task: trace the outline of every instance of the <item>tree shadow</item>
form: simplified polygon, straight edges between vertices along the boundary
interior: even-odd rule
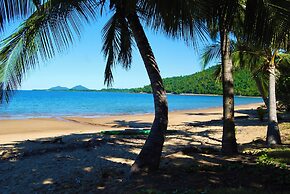
[[[185,113],[186,115],[195,116],[203,116],[216,115],[221,115],[222,117],[222,113]]]
[[[201,121],[189,122],[185,122],[183,123],[187,126],[196,127],[200,127],[202,128],[211,126],[220,127],[223,125],[223,121],[219,119],[213,119],[209,121]]]
[[[259,121],[259,119],[258,118],[254,118],[246,116],[239,116],[235,117],[235,122],[236,126],[267,126],[268,123],[265,121]],[[201,127],[202,128],[211,126],[218,127],[222,127],[223,125],[223,121],[220,119],[212,119],[214,120],[206,121],[201,121],[189,122],[185,122],[183,123],[187,126],[197,127]]]
[[[116,120],[111,123],[106,123],[109,124],[113,124],[113,127],[116,128],[126,127],[131,128],[151,128],[152,124],[153,123],[147,122],[142,122],[139,120],[132,121],[120,120]]]
[[[242,187],[262,190],[268,192],[277,191],[281,193],[287,193],[290,189],[290,180],[289,169],[280,169],[258,165],[252,155],[240,154],[233,156],[225,156],[220,153],[221,140],[210,136],[222,128],[222,120],[212,120],[205,122],[189,122],[185,123],[191,130],[176,130],[173,134],[168,134],[162,157],[160,168],[159,172],[133,177],[129,176],[130,167],[142,147],[147,136],[142,135],[126,136],[119,136],[105,135],[98,133],[74,134],[51,138],[45,138],[34,140],[21,141],[16,144],[10,144],[0,145],[0,193],[18,193],[24,191],[28,193],[136,193],[148,189],[155,189],[164,192],[183,191],[199,189],[203,191],[209,189],[229,187],[238,188]],[[151,127],[151,123],[142,122],[138,120],[130,121],[116,120],[109,124],[115,124],[115,128],[126,127],[134,129]],[[256,126],[261,124],[253,115],[248,116],[236,119],[237,126]],[[259,148],[265,146],[265,141],[257,141],[240,146],[242,150],[248,148]],[[213,127],[213,129],[206,128]]]
[[[202,150],[197,152],[195,148],[192,152],[184,152],[184,149],[178,152],[168,156],[166,156],[162,163],[161,168],[158,172],[144,176],[138,176],[131,179],[130,184],[127,183],[122,185],[127,191],[131,191],[133,193],[138,193],[140,190],[149,191],[156,193],[162,192],[167,193],[188,193],[200,193],[210,191],[219,188],[245,188],[245,192],[251,189],[260,193],[288,193],[290,186],[290,181],[288,178],[290,174],[289,170],[260,165],[256,163],[254,158],[245,154],[240,154],[233,156],[225,156],[216,151],[211,152]]]
[[[129,137],[115,138],[111,136],[104,136],[100,134],[74,134],[52,138],[44,138],[31,141],[30,140],[8,145],[1,145],[0,156],[1,156],[0,165],[0,193],[20,193],[24,191],[28,193],[65,193],[93,193],[100,192],[106,188],[108,182],[114,182],[127,176],[131,165],[136,157],[138,150],[142,147],[145,137],[137,140]]]
[[[147,173],[131,177],[129,174],[130,167],[142,146],[147,136],[109,136],[96,133],[89,133],[87,134],[74,134],[52,138],[44,138],[31,141],[25,141],[6,147],[1,145],[0,176],[0,193],[18,193],[24,191],[29,193],[136,193],[145,190],[155,189],[164,192],[183,191],[200,189],[204,191],[208,189],[228,187],[238,188],[241,187],[258,189],[262,189],[266,191],[274,191],[276,188],[280,192],[288,191],[290,179],[286,179],[290,171],[282,171],[275,169],[263,168],[255,164],[250,156],[243,154],[232,156],[225,156],[220,153],[219,149],[216,149],[214,144],[194,146],[192,145],[174,144],[166,145],[163,153],[159,172],[153,173]],[[207,130],[201,132],[179,131],[175,135],[171,134],[167,138],[181,139],[194,141],[194,135],[201,136],[209,136],[212,131]],[[5,159],[2,151],[7,151]],[[273,179],[273,175],[277,177]]]

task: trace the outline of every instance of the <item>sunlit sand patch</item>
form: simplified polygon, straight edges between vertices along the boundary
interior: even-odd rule
[[[133,164],[134,160],[125,158],[115,157],[110,157],[106,156],[108,157],[100,157],[103,159],[108,160],[115,163],[121,163],[131,165]]]
[[[41,183],[44,185],[49,185],[54,184],[54,182],[52,178],[48,178],[46,179]]]
[[[168,156],[165,157],[168,158],[172,158],[177,159],[175,158],[188,159],[194,159],[194,157],[189,155],[186,155],[181,152],[176,152],[176,153],[168,155]]]
[[[141,150],[141,146],[140,149],[132,148],[134,149],[129,149],[129,152],[135,154],[139,154]]]
[[[92,167],[86,167],[82,169],[84,170],[83,171],[88,173],[92,172],[94,168]]]

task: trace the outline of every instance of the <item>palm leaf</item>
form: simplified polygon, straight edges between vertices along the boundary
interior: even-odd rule
[[[118,53],[120,49],[118,46],[118,42],[119,42],[118,38],[120,38],[116,34],[117,19],[117,15],[116,14],[112,16],[108,22],[107,22],[102,31],[103,35],[103,46],[102,51],[107,61],[105,71],[105,78],[104,83],[108,85],[109,86],[112,84],[113,80],[112,68],[113,68],[116,62],[116,57],[117,59],[116,53]]]
[[[41,6],[41,10],[35,11],[21,26],[19,30],[0,43],[0,103],[7,102],[12,93],[11,92],[21,86],[22,81],[28,71],[38,65],[40,61],[46,61],[51,58],[54,57],[57,52],[60,52],[69,47],[75,40],[75,38],[80,36],[80,31],[83,26],[84,22],[89,22],[89,18],[95,18],[95,3],[93,0],[89,1],[88,0],[84,1],[50,0]]]
[[[248,43],[249,41],[253,45],[276,48],[280,49],[281,48],[289,49],[290,19],[289,20],[290,12],[290,1],[288,0],[248,0],[247,5],[245,21],[245,30]]]
[[[37,5],[40,5],[44,3],[44,1],[42,0],[0,0],[0,32],[4,30],[4,26],[13,21],[16,19],[23,18],[30,16],[32,13],[36,11],[37,7]]]
[[[208,35],[206,26],[205,21],[203,18],[207,11],[205,7],[206,2],[201,1],[183,0],[171,0],[170,3],[166,0],[140,0],[138,6],[138,13],[148,26],[157,31],[160,30],[170,37],[178,39],[184,39],[187,43],[191,45],[198,46],[199,40],[203,42],[207,41]]]
[[[213,60],[220,59],[221,55],[221,52],[220,43],[214,43],[214,44],[206,46],[203,51],[202,54],[202,66],[204,70],[208,64],[209,66],[209,63],[213,61]]]
[[[114,14],[106,24],[102,30],[103,36],[103,46],[102,50],[107,61],[105,71],[105,79],[104,83],[108,86],[112,86],[113,78],[112,68],[118,63],[122,64],[125,69],[129,69],[131,67],[132,59],[132,48],[133,42],[132,37],[132,33],[126,20],[123,10],[119,9],[116,9]]]

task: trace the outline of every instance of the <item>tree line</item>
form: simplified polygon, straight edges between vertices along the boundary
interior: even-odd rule
[[[223,93],[221,80],[220,80],[214,76],[219,66],[215,66],[207,69],[201,72],[196,73],[192,75],[180,76],[169,78],[163,79],[164,84],[165,88],[168,93],[179,94],[185,93],[194,94],[209,94],[222,95]],[[255,82],[251,76],[250,71],[244,69],[240,70],[234,72],[235,84],[234,82],[235,91],[235,95],[248,96],[260,96]],[[129,90],[135,92],[153,93],[149,84],[141,88],[135,88]]]

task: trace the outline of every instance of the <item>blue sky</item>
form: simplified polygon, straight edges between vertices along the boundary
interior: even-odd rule
[[[36,89],[44,89],[56,86],[72,87],[80,84],[91,89],[97,89],[106,88],[103,82],[104,80],[104,76],[105,60],[101,52],[102,44],[101,30],[108,18],[106,17],[84,28],[81,39],[68,50],[61,54],[59,54],[53,59],[41,65],[34,70],[29,72],[28,75],[23,82],[21,89],[25,90]],[[153,32],[145,27],[146,33],[151,45],[159,66],[163,78],[191,74],[201,70],[200,57],[198,53],[191,47],[189,47],[182,41],[173,40],[160,33]],[[133,52],[133,59],[132,68],[127,71],[118,66],[117,65],[114,71],[114,79],[113,88],[124,88],[141,87],[150,83],[142,60],[136,47]],[[6,35],[10,32],[15,29],[17,25],[13,23],[8,29]]]

